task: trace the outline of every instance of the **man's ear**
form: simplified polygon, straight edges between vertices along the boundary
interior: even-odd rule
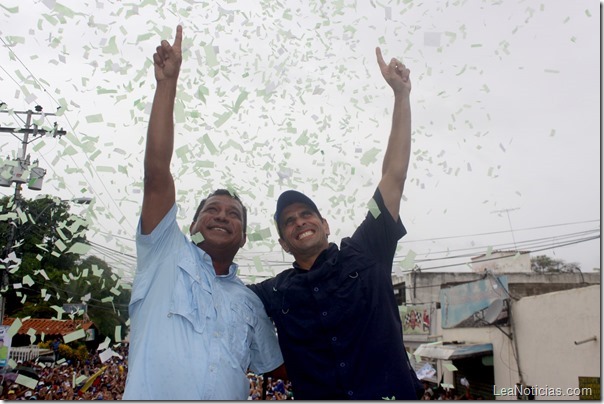
[[[244,246],[246,244],[247,238],[247,234],[245,233],[244,232],[240,243],[240,248]]]
[[[322,222],[325,234],[328,236],[330,235],[330,230],[329,225],[326,219],[322,218]]]

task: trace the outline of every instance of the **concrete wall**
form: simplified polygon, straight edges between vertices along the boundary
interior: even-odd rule
[[[512,313],[518,345],[521,369],[525,384],[533,386],[567,389],[579,387],[578,376],[600,377],[601,352],[600,327],[601,316],[600,301],[600,285],[581,288],[524,298],[515,302],[512,307]],[[579,396],[537,396],[536,399],[547,400],[577,400]],[[596,335],[597,340],[576,345],[575,341],[585,340]]]
[[[570,289],[589,284],[589,285],[600,284],[601,273],[579,273],[539,274],[538,273],[511,273],[493,274],[500,276],[504,275],[508,277],[509,293],[518,298],[557,291]],[[406,288],[406,303],[423,303],[438,302],[440,290],[442,288],[482,279],[486,275],[470,272],[413,272],[405,274],[402,278],[397,278],[398,282],[404,280]]]
[[[579,400],[579,395],[551,395],[553,390],[558,389],[564,394],[568,388],[579,388],[578,376],[601,377],[600,366],[601,359],[600,320],[600,285],[586,287],[523,298],[512,303],[512,316],[513,326],[500,328],[506,333],[515,335],[518,349],[519,364],[525,386],[540,387],[542,394],[535,397],[536,400]],[[496,396],[496,400],[516,400],[516,393],[505,396],[505,391],[512,389],[521,381],[514,353],[513,342],[500,330],[494,327],[441,329],[436,330],[442,334],[442,341],[458,341],[468,343],[492,343],[493,349],[495,391],[501,395]],[[452,383],[453,375],[445,371],[445,382]],[[577,345],[575,341],[583,341],[594,336],[598,339]]]
[[[518,348],[520,367],[525,385],[554,388],[578,388],[578,376],[600,377],[600,273],[566,274],[507,273],[510,293],[515,299],[511,301],[511,326],[499,327],[505,332],[514,336]],[[405,336],[406,346],[413,350],[422,343],[438,341],[493,344],[494,379],[496,392],[502,389],[512,389],[521,381],[514,353],[514,343],[500,330],[495,327],[441,329],[441,311],[436,309],[432,321],[431,336]],[[423,303],[438,302],[440,288],[481,279],[484,275],[473,273],[419,273],[405,274],[407,303]],[[441,361],[437,361],[438,379],[444,371],[445,382],[453,384],[453,374],[443,369]],[[543,400],[566,399],[578,399],[578,397],[562,396],[555,397],[542,395],[535,398]],[[573,342],[587,339],[597,335],[597,342],[591,341],[577,346]],[[497,400],[516,400],[515,391],[512,396],[497,395]]]
[[[501,252],[493,252],[488,259],[486,256],[480,256],[472,259],[472,271],[479,273],[483,273],[486,268],[496,273],[527,272],[531,272],[530,254],[511,251],[503,251]]]

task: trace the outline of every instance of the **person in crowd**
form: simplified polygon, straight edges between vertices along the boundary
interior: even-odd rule
[[[398,241],[407,233],[398,213],[410,158],[411,141],[410,70],[395,57],[386,63],[378,46],[376,50],[377,63],[383,77],[394,92],[394,102],[391,131],[383,160],[382,175],[373,196],[373,207],[351,237],[343,238],[340,247],[328,241],[331,227],[311,198],[295,190],[284,191],[278,198],[274,218],[282,248],[294,257],[293,267],[261,283],[249,286],[260,298],[277,327],[278,336],[295,399],[361,399],[365,400],[398,399],[419,399],[423,393],[423,388],[409,362],[403,341],[402,326],[391,280],[392,264]]]
[[[34,388],[18,383],[13,378],[4,377],[0,395],[0,399],[5,400],[93,400],[101,394],[106,394],[105,400],[112,396],[114,400],[120,400],[123,392],[127,373],[127,346],[122,346],[114,348],[118,356],[114,356],[102,363],[97,352],[92,352],[87,360],[83,361],[65,360],[60,363],[54,363],[50,365],[32,360],[25,361],[20,365],[35,370],[38,375],[38,381]],[[105,369],[89,388],[83,391],[84,380],[74,384],[74,375],[76,380],[82,376],[89,377],[104,368]]]
[[[129,400],[244,400],[249,394],[248,368],[257,373],[263,373],[282,368],[283,360],[273,326],[257,296],[236,276],[237,266],[232,260],[246,241],[246,210],[238,196],[224,189],[217,190],[201,201],[190,226],[190,240],[180,229],[176,221],[175,186],[170,167],[174,144],[174,126],[173,117],[178,78],[182,61],[182,28],[179,24],[173,45],[163,39],[153,55],[156,86],[148,128],[144,160],[144,187],[142,209],[137,231],[137,266],[129,309],[131,324],[129,371],[123,398]]]

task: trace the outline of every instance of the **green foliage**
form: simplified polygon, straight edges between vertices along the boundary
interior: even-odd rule
[[[87,303],[87,317],[94,322],[100,333],[97,337],[102,340],[106,336],[113,339],[116,325],[121,325],[124,333],[126,332],[127,308],[130,297],[130,290],[126,288],[107,263],[95,256],[84,257],[79,254],[68,252],[70,247],[77,243],[86,243],[85,234],[88,228],[85,221],[69,212],[69,204],[56,198],[48,197],[32,200],[22,199],[18,207],[9,196],[0,199],[0,234],[8,235],[0,238],[0,244],[3,249],[3,257],[7,257],[9,252],[15,252],[18,261],[9,261],[8,283],[2,287],[2,295],[6,298],[5,315],[15,317],[77,319],[82,318],[83,313],[70,314],[64,313],[58,318],[59,311],[65,303]],[[14,246],[10,251],[6,248],[7,244]],[[14,288],[15,284],[21,284],[21,288]],[[106,297],[112,297],[114,301],[107,301]]]
[[[62,358],[71,359],[73,356],[73,350],[69,345],[65,344],[59,344],[58,351],[59,357]]]
[[[554,259],[550,257],[543,255],[538,256],[531,258],[531,270],[538,273],[576,273],[581,272],[580,267],[577,263],[567,263],[560,259]]]
[[[85,345],[79,344],[75,345],[75,347],[71,347],[70,345],[64,344],[60,344],[58,350],[59,358],[64,358],[72,361],[73,362],[83,362],[89,357],[89,353]]]
[[[125,324],[128,318],[128,314],[127,310],[131,294],[128,289],[121,289],[120,279],[112,272],[110,267],[107,263],[95,256],[88,257],[79,264],[70,282],[66,287],[69,296],[77,295],[84,296],[90,295],[87,313],[89,317],[95,324],[101,334],[113,338],[116,326],[121,324],[123,335],[120,336],[124,338],[126,329]],[[109,296],[114,297],[112,302],[102,302],[102,299]],[[91,275],[83,278],[82,273],[87,270]],[[115,295],[111,290],[115,291],[119,291],[119,295]]]
[[[69,214],[69,204],[48,196],[43,198],[32,200],[21,200],[18,205],[14,203],[13,198],[5,197],[0,200],[0,206],[3,214],[7,215],[10,219],[1,221],[0,230],[6,229],[4,233],[7,237],[1,239],[2,250],[5,258],[10,251],[15,253],[20,262],[15,269],[10,269],[8,289],[4,285],[3,294],[6,298],[5,314],[11,316],[23,310],[25,302],[35,305],[45,305],[40,289],[47,289],[52,286],[51,282],[59,273],[68,271],[72,268],[79,257],[75,254],[60,251],[61,243],[69,245],[78,242],[85,241],[84,233],[85,228],[78,231],[73,227],[77,218]],[[42,269],[48,274],[50,282],[38,275]],[[27,284],[28,279],[33,279],[41,278],[32,285]],[[13,284],[22,284],[23,288],[17,289],[13,288]]]
[[[82,362],[89,358],[89,354],[88,350],[85,345],[80,345],[74,350],[73,351],[73,359]]]
[[[38,343],[37,346],[42,349],[51,349],[51,344],[50,346],[51,341],[42,341]]]

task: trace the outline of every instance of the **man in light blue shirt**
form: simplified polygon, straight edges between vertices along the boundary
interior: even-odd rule
[[[225,190],[217,190],[201,202],[190,227],[191,240],[181,232],[176,221],[175,187],[170,168],[174,139],[173,110],[181,61],[182,26],[178,26],[173,46],[163,40],[153,56],[157,85],[148,128],[144,167],[145,175],[143,205],[137,231],[137,267],[129,309],[131,321],[128,375],[123,400],[246,400],[249,394],[248,368],[257,373],[275,371],[274,375],[284,375],[283,360],[272,323],[268,318],[261,302],[236,276],[237,265],[233,263],[234,256],[245,243],[246,210],[238,197]]]

